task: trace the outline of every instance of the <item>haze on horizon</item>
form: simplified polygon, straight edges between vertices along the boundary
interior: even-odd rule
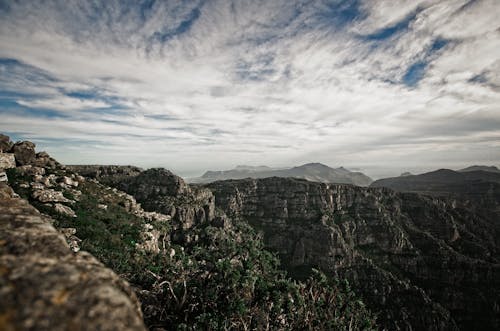
[[[62,162],[68,164],[131,164],[144,167],[163,166],[185,176],[198,176],[206,170],[224,170],[242,164],[282,167],[314,162],[359,169],[373,177],[396,175],[404,171],[421,171],[444,167],[457,169],[474,164],[500,165],[500,0],[419,1],[415,0],[387,1],[362,0],[272,1],[71,1],[19,2],[2,0],[0,6],[0,132],[10,135],[13,140],[30,140]]]

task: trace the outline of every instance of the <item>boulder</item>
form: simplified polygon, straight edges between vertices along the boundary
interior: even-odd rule
[[[20,166],[16,169],[23,175],[34,176],[41,175],[41,176],[45,175],[46,171],[45,168],[33,166],[31,165],[22,165],[24,166]]]
[[[36,154],[35,159],[32,163],[36,166],[53,169],[57,168],[61,165],[47,153],[43,151]]]
[[[72,201],[64,197],[63,192],[59,191],[56,191],[52,189],[38,189],[40,190],[35,190],[32,194],[33,198],[39,201],[44,203],[53,202],[58,202],[67,203]]]
[[[9,136],[8,136],[1,134],[0,135],[0,153],[9,151],[11,148],[13,143],[10,140]]]
[[[54,210],[59,213],[70,217],[76,217],[76,215],[74,211],[69,207],[59,203],[56,203],[54,206]]]
[[[16,165],[15,158],[14,154],[10,153],[1,153],[0,151],[0,169],[6,169],[15,168]]]
[[[31,164],[35,161],[36,156],[35,149],[35,144],[29,141],[21,141],[23,142],[18,142],[14,144],[11,150],[15,155],[16,161],[19,166]]]

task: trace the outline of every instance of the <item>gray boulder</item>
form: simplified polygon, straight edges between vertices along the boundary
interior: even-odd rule
[[[36,156],[35,149],[35,144],[29,141],[21,141],[23,142],[19,142],[15,143],[11,150],[15,155],[16,161],[19,166],[31,164],[35,161]]]

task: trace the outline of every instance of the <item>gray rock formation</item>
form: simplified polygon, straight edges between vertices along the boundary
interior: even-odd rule
[[[21,141],[23,142],[19,142],[15,143],[11,149],[11,152],[15,154],[16,161],[18,165],[26,165],[31,164],[35,161],[36,157],[35,148],[35,144],[29,141]]]
[[[140,305],[130,286],[113,272],[105,267],[88,253],[82,252],[73,254],[63,235],[56,231],[49,221],[26,201],[15,197],[11,188],[0,182],[0,329],[7,330],[63,331],[70,330],[124,330],[139,331],[146,330],[142,320]]]
[[[453,330],[458,326],[462,329],[498,329],[500,325],[500,273],[498,235],[494,226],[465,207],[450,202],[412,194],[400,194],[387,189],[369,189],[345,185],[320,184],[297,179],[267,178],[215,182],[208,185],[217,198],[217,207],[222,208],[230,217],[241,217],[263,232],[267,246],[279,254],[284,265],[297,277],[301,277],[312,267],[347,277],[355,288],[374,311],[380,311],[379,322],[392,330]]]
[[[16,165],[15,158],[14,154],[10,153],[0,153],[0,169],[7,169],[14,168]]]
[[[127,178],[137,176],[144,170],[138,167],[130,166],[104,165],[66,165],[67,169],[76,172],[85,177],[93,178],[98,180],[105,184],[112,186],[116,186],[116,184]]]
[[[132,195],[142,206],[146,211],[157,212],[170,216],[173,228],[172,237],[173,242],[186,243],[194,239],[186,236],[185,231],[195,225],[214,220],[215,216],[215,199],[212,193],[207,188],[190,187],[185,183],[183,179],[175,175],[169,171],[161,168],[145,170],[138,175],[122,179],[119,183],[114,183],[118,188]],[[107,181],[106,177],[101,180]]]
[[[13,144],[10,140],[10,137],[3,134],[0,134],[0,153],[10,151],[11,148]]]

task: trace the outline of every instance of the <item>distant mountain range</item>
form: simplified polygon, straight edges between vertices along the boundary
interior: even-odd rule
[[[387,187],[399,191],[426,193],[437,195],[442,195],[445,193],[455,193],[459,188],[463,188],[469,191],[471,191],[464,186],[469,185],[476,185],[480,183],[491,182],[500,184],[500,170],[494,166],[478,166],[476,165],[456,171],[448,169],[442,169],[417,175],[405,173],[398,177],[387,178],[374,181],[370,186],[373,187]]]
[[[360,172],[354,172],[342,167],[338,168],[332,168],[320,163],[310,163],[299,166],[290,168],[272,168],[265,166],[257,166],[257,167],[241,165],[231,170],[219,171],[208,171],[200,177],[186,179],[191,183],[208,183],[221,180],[252,178],[283,177],[301,178],[311,181],[329,183],[352,184],[359,186],[367,186],[374,181],[371,178]]]
[[[456,199],[460,200],[468,205],[472,204],[481,211],[481,214],[487,214],[494,217],[500,213],[500,170],[494,166],[473,166],[456,171],[446,169],[442,169],[418,175],[408,175],[397,177],[381,179],[373,182],[369,187],[386,187],[401,192],[407,192],[418,193],[438,197],[443,197]]]

